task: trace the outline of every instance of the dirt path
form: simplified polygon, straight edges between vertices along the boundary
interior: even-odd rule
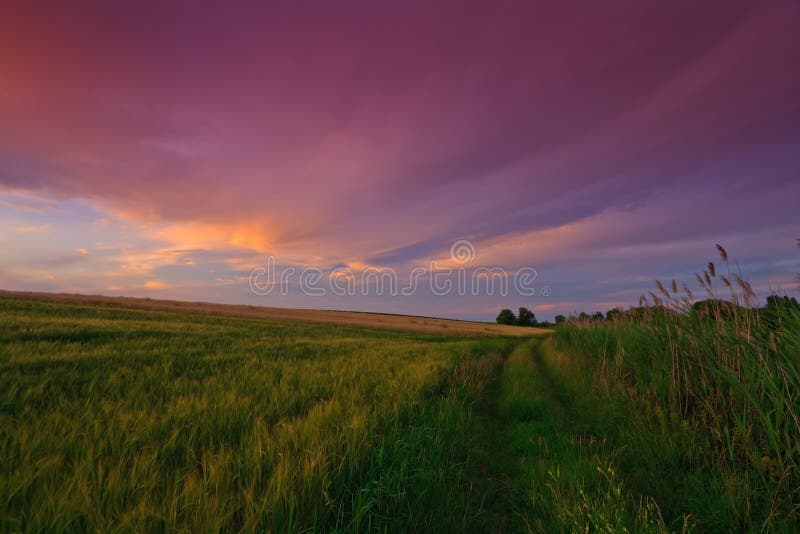
[[[486,532],[500,533],[519,532],[524,530],[518,516],[518,495],[513,483],[516,460],[511,450],[504,446],[506,433],[508,428],[508,421],[499,415],[499,407],[506,357],[496,370],[494,378],[485,391],[483,398],[473,406],[472,414],[478,424],[479,432],[478,446],[473,448],[474,483],[473,494],[478,498],[475,504],[485,515],[481,525]]]
[[[591,531],[620,532],[627,531],[666,532],[656,507],[644,498],[629,495],[614,467],[615,453],[601,436],[594,434],[575,408],[571,395],[550,372],[540,353],[540,338],[520,342],[505,359],[493,386],[487,390],[485,401],[475,408],[474,414],[483,429],[476,484],[482,484],[483,506],[490,532],[558,532]]]

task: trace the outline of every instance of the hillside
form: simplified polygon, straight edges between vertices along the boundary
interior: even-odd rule
[[[499,335],[524,336],[549,333],[549,329],[529,328],[478,322],[415,316],[347,311],[299,309],[211,303],[110,296],[55,293],[23,292],[0,290],[0,298],[30,299],[39,301],[97,305],[133,309],[259,318],[281,321],[294,321],[342,325],[418,332],[475,335]]]

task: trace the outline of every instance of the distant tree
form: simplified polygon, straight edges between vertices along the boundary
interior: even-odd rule
[[[604,320],[604,316],[602,312],[598,311],[591,315],[591,320],[595,322],[603,321]]]
[[[793,312],[800,311],[800,304],[796,298],[783,295],[772,294],[767,297],[765,307],[761,309],[761,320],[772,329],[777,329],[781,327],[781,323],[785,321],[786,317]]]
[[[536,326],[537,323],[535,318],[535,314],[530,310],[524,307],[520,307],[518,311],[517,324],[521,326]]]
[[[549,328],[553,326],[553,324],[548,321],[541,321],[537,322],[536,326],[543,328]]]
[[[560,315],[556,315],[554,319],[555,320],[555,324],[561,324],[565,322],[566,321],[566,317],[564,315],[558,314]]]
[[[704,299],[696,302],[692,304],[692,311],[702,318],[719,318],[728,320],[734,318],[741,309],[738,305],[728,301],[720,299]]]
[[[590,316],[585,312],[580,312],[577,318],[579,321],[583,322],[587,322],[590,320]]]
[[[514,325],[517,323],[517,319],[513,312],[509,309],[503,309],[499,314],[496,319],[497,324]]]
[[[766,308],[775,310],[780,309],[790,309],[792,308],[800,310],[800,304],[795,297],[790,297],[786,295],[782,296],[774,294],[768,296],[766,300]]]
[[[619,319],[623,317],[624,316],[624,312],[618,308],[614,308],[609,310],[606,312],[606,320],[611,321]]]

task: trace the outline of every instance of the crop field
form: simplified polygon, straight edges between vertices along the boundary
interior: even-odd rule
[[[471,488],[473,425],[469,411],[511,343],[507,338],[438,336],[305,323],[194,314],[182,314],[7,297],[0,300],[0,439],[2,530],[252,530],[297,531],[306,529],[419,528],[448,524],[454,530],[482,521],[481,488]]]
[[[0,290],[0,298],[4,296],[51,302],[59,302],[75,304],[94,304],[104,306],[111,305],[118,308],[158,311],[186,312],[285,321],[298,321],[325,324],[356,326],[415,332],[419,333],[512,336],[527,336],[533,333],[548,333],[547,329],[520,329],[506,325],[460,320],[363,312],[275,308],[271,307],[178,301],[125,297],[111,297],[99,295],[61,294],[10,291]]]
[[[166,311],[6,294],[0,298],[0,531],[360,532],[572,532],[576,531],[641,532],[758,530],[791,531],[798,525],[797,371],[798,315],[791,311],[779,316],[785,328],[736,330],[728,319],[710,323],[691,318],[654,318],[562,326],[553,335],[502,336],[420,332],[202,313]]]

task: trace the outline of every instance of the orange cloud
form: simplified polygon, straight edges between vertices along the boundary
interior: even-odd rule
[[[177,222],[161,225],[152,232],[153,236],[180,248],[199,248],[203,249],[240,248],[263,252],[267,252],[274,240],[262,223],[256,221],[223,223],[193,221],[191,222]]]
[[[160,290],[165,289],[169,286],[165,282],[158,280],[149,280],[144,283],[144,287],[147,289]]]
[[[15,228],[16,231],[22,233],[39,233],[46,232],[50,230],[50,224],[44,224],[42,225],[29,225],[19,226]]]

